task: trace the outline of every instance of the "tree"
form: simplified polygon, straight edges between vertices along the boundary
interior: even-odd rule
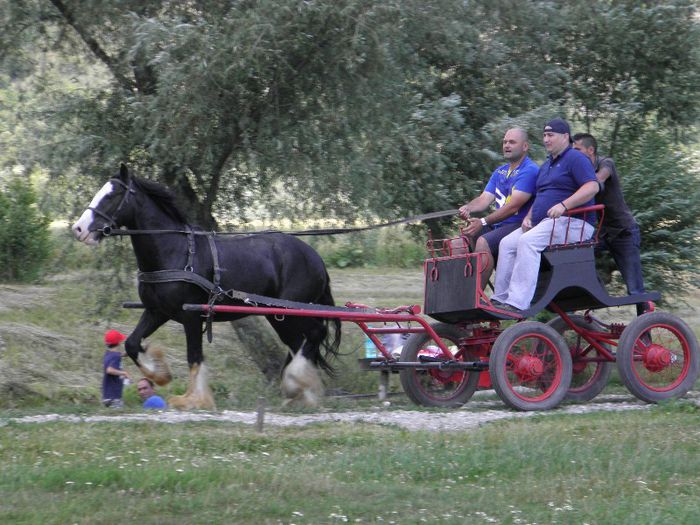
[[[267,220],[321,216],[338,218],[393,217],[455,207],[482,189],[483,181],[500,159],[500,139],[506,126],[522,125],[539,138],[543,121],[560,114],[597,135],[603,150],[616,155],[653,129],[669,129],[669,146],[686,142],[698,118],[698,8],[693,0],[641,3],[630,0],[569,1],[439,0],[427,3],[416,0],[316,0],[312,2],[285,0],[179,2],[83,0],[19,0],[5,6],[2,56],[10,68],[9,86],[35,78],[32,90],[43,95],[22,120],[45,147],[23,149],[23,164],[38,162],[71,183],[71,190],[83,200],[124,160],[175,189],[194,222],[208,228],[220,222],[244,222],[253,214]],[[534,138],[533,155],[541,161],[543,152]],[[29,51],[45,49],[41,64]],[[61,79],[56,91],[45,89]]]
[[[663,290],[666,298],[686,295],[689,285],[697,285],[697,279],[700,272],[700,254],[697,249],[697,240],[700,233],[700,224],[697,219],[696,204],[700,198],[700,180],[692,158],[688,155],[674,149],[671,133],[667,131],[648,130],[638,140],[622,150],[618,156],[618,167],[627,200],[634,203],[635,216],[640,225],[642,237],[642,262],[645,272],[645,285],[647,289]]]
[[[35,280],[39,277],[50,254],[50,244],[48,228],[49,220],[41,215],[37,209],[35,196],[30,184],[20,177],[14,177],[0,193],[0,280],[8,282],[30,282]]]

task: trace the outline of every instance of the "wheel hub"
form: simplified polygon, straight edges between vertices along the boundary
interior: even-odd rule
[[[574,374],[579,374],[583,373],[588,365],[588,363],[584,361],[575,361],[572,366],[573,367],[572,369]]]
[[[464,372],[458,371],[438,370],[440,369],[431,368],[428,373],[438,382],[445,384],[456,382],[460,382],[463,378]],[[433,359],[444,359],[443,352],[436,346],[429,346],[418,352],[419,361],[422,355]]]
[[[522,382],[530,382],[539,378],[544,373],[544,365],[541,359],[528,355],[527,355],[520,358],[516,364],[514,370],[514,372]]]
[[[572,368],[573,374],[579,374],[583,373],[586,369],[589,363],[587,361],[579,359],[582,357],[583,353],[581,349],[577,347],[576,349],[571,349],[572,364]]]
[[[673,360],[672,352],[666,348],[657,344],[651,344],[650,346],[644,355],[644,365],[650,372],[660,372],[672,364]]]

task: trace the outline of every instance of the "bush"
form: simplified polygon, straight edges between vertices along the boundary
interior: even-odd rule
[[[697,158],[678,152],[671,138],[663,131],[648,131],[636,142],[630,141],[619,154],[618,171],[620,175],[626,200],[640,225],[642,242],[641,255],[646,290],[664,290],[666,296],[683,296],[691,285],[697,285],[700,278],[700,254],[697,249],[697,240],[700,233],[700,219],[696,211],[696,204],[700,198],[700,179],[695,168]]]
[[[18,177],[11,179],[4,190],[0,192],[0,280],[7,282],[30,282],[35,280],[39,277],[50,254],[49,219],[40,214],[36,204],[36,198],[29,182]]]
[[[370,266],[412,268],[420,267],[426,255],[423,241],[416,241],[405,228],[397,227],[392,227],[379,230],[324,237],[310,240],[310,244],[317,250],[328,266],[341,268]]]

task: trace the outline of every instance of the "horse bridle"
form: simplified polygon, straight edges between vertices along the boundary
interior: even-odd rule
[[[101,233],[106,236],[110,235],[112,229],[117,229],[118,225],[116,221],[116,218],[124,205],[128,202],[128,198],[130,194],[136,194],[132,181],[130,178],[128,185],[118,178],[111,178],[108,182],[121,186],[124,190],[121,200],[112,215],[108,215],[95,207],[90,206],[86,209],[92,210],[93,214],[97,215],[107,221],[109,223],[101,228],[94,229],[90,231],[96,231]]]

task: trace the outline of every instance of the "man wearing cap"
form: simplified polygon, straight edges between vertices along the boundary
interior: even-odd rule
[[[549,245],[588,239],[593,235],[594,227],[591,223],[596,219],[592,215],[585,220],[564,215],[568,210],[594,204],[593,198],[599,189],[592,164],[586,156],[572,148],[570,128],[566,121],[556,118],[546,123],[543,133],[543,141],[548,158],[540,168],[537,178],[535,198],[528,214],[523,221],[522,227],[505,237],[500,243],[498,265],[492,302],[504,309],[517,312],[528,309],[535,293],[542,251]]]
[[[519,228],[530,207],[535,189],[535,183],[539,166],[528,157],[529,143],[527,131],[520,128],[512,128],[505,133],[502,145],[503,155],[507,163],[497,168],[492,174],[483,192],[477,197],[459,209],[460,216],[469,222],[466,232],[472,239],[476,239],[475,251],[488,254],[481,281],[484,288],[494,266],[494,262],[498,255],[498,247],[500,242],[506,235]],[[482,212],[488,209],[494,202],[496,209],[481,219],[471,218],[471,212]]]
[[[121,369],[121,358],[126,354],[122,351],[121,346],[126,336],[116,330],[109,330],[104,335],[104,340],[106,347],[103,360],[102,402],[106,407],[117,408],[123,408],[122,394],[123,392],[123,380],[130,380],[129,375],[126,371]]]
[[[612,255],[615,262],[626,284],[628,295],[640,294],[645,292],[640,254],[641,239],[639,226],[634,217],[623,196],[620,182],[613,159],[608,157],[600,157],[597,153],[597,141],[593,135],[586,133],[578,133],[573,136],[573,148],[584,154],[593,165],[600,187],[600,191],[596,196],[596,203],[605,205],[605,217],[600,230],[600,245],[596,249],[608,249]],[[648,303],[638,303],[636,314],[640,315],[648,310]]]

